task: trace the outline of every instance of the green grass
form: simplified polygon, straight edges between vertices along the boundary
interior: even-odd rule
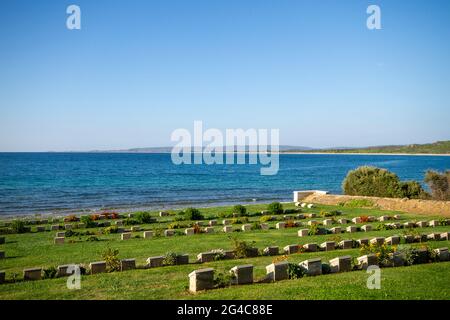
[[[382,269],[382,290],[369,290],[364,286],[368,275],[363,271],[284,281],[279,283],[238,286],[214,290],[194,295],[187,292],[188,279],[187,275],[193,270],[211,266],[218,272],[226,272],[235,265],[251,263],[255,266],[254,277],[260,280],[265,274],[265,266],[273,262],[274,257],[258,257],[238,260],[227,260],[198,265],[193,264],[189,265],[147,269],[88,276],[82,277],[82,289],[73,291],[66,288],[66,279],[52,279],[33,282],[25,282],[21,281],[0,285],[0,299],[338,299],[342,298],[361,299],[407,299],[438,298],[445,299],[449,297],[449,277],[442,276],[450,272],[450,263],[439,263],[400,268]],[[98,235],[101,241],[88,243],[83,236],[74,243],[67,243],[60,246],[52,244],[55,232],[6,235],[7,243],[0,246],[6,253],[7,258],[0,261],[0,270],[6,271],[9,280],[14,272],[21,278],[23,269],[31,267],[47,267],[70,263],[86,263],[101,260],[101,251],[108,247],[118,249],[120,258],[136,258],[137,265],[144,265],[146,258],[168,252],[189,253],[192,262],[198,253],[218,248],[231,249],[230,234],[206,234],[165,238],[120,240],[120,234]],[[280,230],[275,229],[235,233],[231,234],[242,240],[255,241],[255,246],[261,249],[270,245],[276,245],[281,248],[290,244],[320,243],[329,240],[357,239],[402,234],[402,230],[375,231],[350,234],[313,236],[302,238],[297,237],[297,228]],[[327,206],[319,206],[306,211],[318,213],[322,210],[340,209],[344,217],[350,219],[355,216],[366,215],[380,216],[397,214],[399,212],[390,212],[373,209],[347,208]],[[349,254],[355,257],[361,255],[358,249],[289,255],[288,261],[295,263],[314,257],[321,257],[323,262],[335,257]],[[208,218],[215,217],[222,212],[230,212],[230,207],[201,209]],[[402,214],[401,222],[416,220],[427,220],[440,217],[408,214]],[[427,233],[449,231],[450,227],[414,229],[418,232]],[[161,223],[141,226],[145,229],[165,227],[172,218],[167,216]],[[449,247],[450,242],[446,241],[428,242],[429,247]],[[250,212],[261,211],[267,207],[264,205],[247,206]],[[288,204],[284,208],[292,208],[294,204]],[[259,221],[259,216],[250,219]],[[216,226],[217,232],[223,226]],[[379,222],[369,223],[376,226]],[[273,227],[276,222],[269,222]],[[313,218],[320,221],[324,218]]]

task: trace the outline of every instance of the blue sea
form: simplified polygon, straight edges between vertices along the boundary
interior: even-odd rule
[[[341,184],[348,171],[362,165],[371,165],[388,169],[394,172],[403,180],[416,180],[422,182],[424,174],[427,169],[443,170],[450,169],[450,157],[446,156],[349,155],[294,155],[288,154],[280,155],[280,166],[278,174],[273,176],[260,176],[261,165],[173,165],[170,154],[105,153],[0,153],[0,215],[48,213],[63,213],[114,208],[119,210],[140,209],[157,209],[188,206],[206,206],[226,204],[278,201],[291,201],[293,190],[312,189],[328,190],[333,193],[341,193]]]

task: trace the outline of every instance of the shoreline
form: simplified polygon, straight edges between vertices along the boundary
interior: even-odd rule
[[[309,155],[313,154],[318,155],[371,155],[390,156],[388,155],[395,156],[450,156],[450,154],[427,153],[366,153],[368,152],[364,153],[338,152],[281,152],[278,154],[298,154]]]

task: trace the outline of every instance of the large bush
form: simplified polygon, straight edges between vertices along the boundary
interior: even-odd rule
[[[274,202],[270,204],[269,204],[267,209],[270,213],[275,214],[282,214],[284,212],[282,204],[278,202]]]
[[[141,211],[143,212],[136,212],[134,216],[134,217],[139,223],[144,224],[149,224],[155,221],[154,219],[149,212]]]
[[[237,214],[237,215],[241,216],[245,215],[247,211],[246,207],[245,207],[241,205],[235,205],[233,208],[233,213]]]
[[[186,220],[200,220],[204,219],[203,215],[201,213],[198,209],[194,208],[187,208],[184,212],[184,214],[183,215]]]
[[[450,200],[450,170],[448,170],[443,173],[438,172],[430,170],[426,173],[424,181],[428,184],[431,191],[432,198],[438,200]]]
[[[348,195],[367,196],[381,197],[398,198],[425,198],[427,195],[419,183],[413,181],[401,182],[397,175],[385,169],[376,168],[376,167],[363,166],[349,172],[344,180],[342,187],[344,194]]]

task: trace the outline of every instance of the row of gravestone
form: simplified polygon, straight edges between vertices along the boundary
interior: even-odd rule
[[[206,269],[195,270],[188,275],[189,279],[189,291],[196,292],[204,290],[213,289],[215,284],[214,277],[214,268],[204,268]],[[289,279],[289,263],[285,261],[269,264],[266,268],[266,277],[258,282],[271,282]],[[238,285],[251,284],[254,282],[253,275],[253,265],[238,265],[229,270],[232,277],[231,284]],[[329,260],[330,273],[348,272],[353,270],[351,256],[342,256]],[[317,276],[322,274],[322,262],[320,258],[310,259],[300,262],[299,266],[303,269],[305,274],[309,276]],[[374,254],[368,254],[357,258],[357,270],[366,269],[370,266],[378,265],[378,257]],[[393,253],[390,258],[390,262],[393,267],[405,265],[405,258],[400,254]],[[439,261],[449,261],[450,259],[448,248],[441,248],[434,250]],[[419,258],[417,263],[426,263],[428,258],[428,252],[424,249],[418,249],[417,254]]]
[[[338,249],[352,249],[356,244],[360,246],[369,244],[370,243],[380,245],[385,243],[389,245],[396,245],[400,243],[400,236],[392,236],[387,238],[381,237],[377,237],[370,239],[360,239],[356,241],[350,240],[343,240],[338,245],[333,241],[324,242],[320,246],[314,243],[310,243],[303,245],[294,244],[283,247],[285,254],[292,254],[297,253],[302,250],[306,252],[315,252],[319,250],[328,251]],[[223,259],[235,259],[235,252],[231,250],[222,250],[218,251],[204,252],[197,255],[197,263],[214,262],[219,254]],[[42,268],[30,268],[23,271],[24,280],[39,280],[42,276]],[[162,267],[164,263],[165,256],[156,256],[147,258],[147,268]],[[107,266],[105,261],[90,263],[89,268],[92,274],[106,272]],[[427,240],[449,240],[450,232],[443,233],[434,233],[426,235],[426,239],[419,238],[420,241]],[[123,259],[120,267],[122,271],[128,270],[136,268],[135,259]],[[263,249],[263,255],[272,256],[279,254],[279,247],[275,246],[270,246]],[[176,255],[175,264],[180,265],[189,263],[189,254]],[[259,256],[259,252],[258,248],[247,248],[246,257],[255,257]],[[58,266],[58,275],[62,276],[66,275],[66,271],[69,265]],[[415,240],[413,236],[405,235],[405,242],[412,242]],[[0,259],[5,257],[4,252],[0,250]]]

